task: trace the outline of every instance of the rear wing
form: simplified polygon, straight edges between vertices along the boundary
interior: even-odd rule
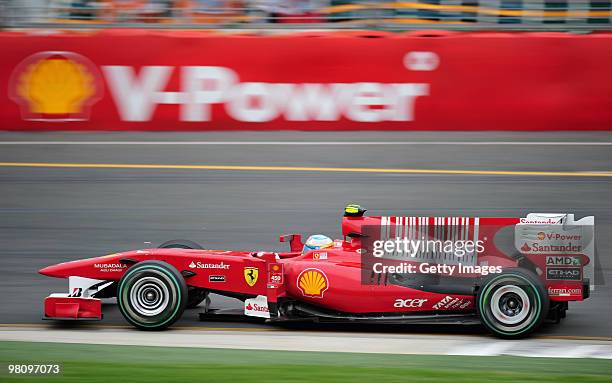
[[[365,236],[385,240],[399,238],[447,241],[470,241],[482,243],[484,247],[484,254],[492,256],[504,256],[518,259],[522,256],[536,261],[538,274],[548,285],[556,283],[555,274],[570,275],[574,266],[581,267],[579,277],[581,281],[588,281],[590,290],[594,290],[595,280],[596,251],[594,227],[595,221],[593,215],[576,220],[574,214],[558,213],[531,213],[524,217],[452,217],[380,216],[366,217],[362,214],[345,214],[342,221],[342,233],[346,240],[360,246]],[[439,262],[442,258],[446,264],[455,262],[447,253],[428,249],[417,252],[414,261]],[[479,255],[474,251],[461,257],[461,263],[476,265]],[[584,260],[577,265],[564,264],[580,257]]]

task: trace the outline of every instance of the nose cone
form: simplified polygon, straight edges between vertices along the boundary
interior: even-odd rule
[[[121,273],[128,267],[121,262],[121,258],[125,256],[129,258],[137,258],[140,254],[133,252],[128,252],[124,253],[119,253],[111,254],[99,257],[82,259],[55,264],[41,269],[39,273],[46,276],[60,278],[67,278],[71,276],[75,276],[98,279],[110,279],[105,277],[121,276]]]
[[[71,275],[70,271],[74,269],[75,265],[71,262],[63,263],[48,266],[39,270],[39,273],[46,276],[60,278],[65,278]]]
[[[60,265],[52,265],[41,269],[39,271],[40,274],[51,277],[61,277],[59,272],[60,268],[58,266]]]

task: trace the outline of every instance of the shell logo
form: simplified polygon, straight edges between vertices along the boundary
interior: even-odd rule
[[[29,56],[18,65],[13,72],[9,85],[10,98],[20,106],[23,120],[44,121],[73,121],[88,120],[91,108],[102,96],[102,77],[98,70],[93,63],[83,56],[73,52],[55,51],[45,51]]]
[[[307,297],[322,298],[325,291],[328,289],[329,285],[328,279],[322,271],[318,269],[311,268],[303,270],[298,277],[297,284],[303,295]]]

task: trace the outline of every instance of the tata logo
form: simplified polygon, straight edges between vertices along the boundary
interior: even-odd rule
[[[427,302],[427,299],[396,299],[395,304],[394,302],[394,307],[399,308],[418,308],[422,307],[425,302]]]
[[[24,60],[14,69],[9,84],[9,97],[19,105],[23,120],[44,121],[77,121],[89,119],[91,107],[103,96],[103,83],[101,74],[95,65],[85,57],[76,53],[60,51],[43,51],[30,56]]]

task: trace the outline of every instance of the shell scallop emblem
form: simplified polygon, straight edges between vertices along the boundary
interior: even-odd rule
[[[91,106],[102,97],[102,87],[101,76],[97,68],[85,57],[73,52],[48,51],[37,53],[27,58],[18,65],[11,78],[10,91],[10,96],[21,108],[23,120],[62,121],[88,120]]]
[[[328,289],[329,285],[328,279],[322,271],[317,269],[312,268],[310,269],[306,269],[299,274],[297,284],[303,295],[307,297],[322,298],[325,291]]]

